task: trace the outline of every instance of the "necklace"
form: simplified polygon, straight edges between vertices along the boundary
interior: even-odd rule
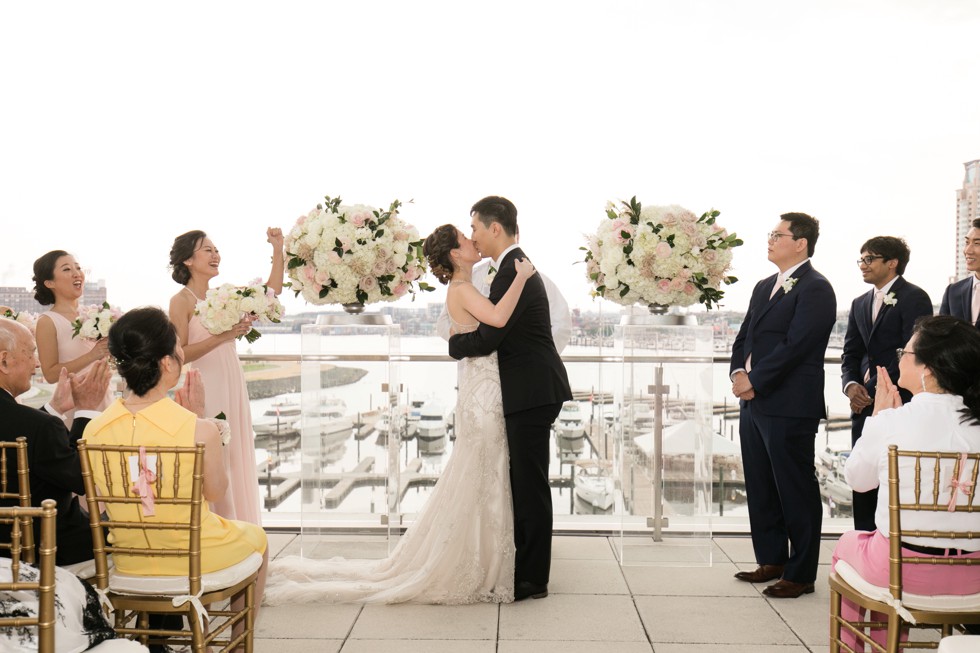
[[[461,280],[450,280],[450,284],[455,284],[472,283],[470,282],[471,281],[459,279]]]

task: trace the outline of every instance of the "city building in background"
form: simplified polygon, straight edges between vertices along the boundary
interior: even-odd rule
[[[956,247],[954,259],[956,262],[955,279],[961,279],[968,275],[965,259],[962,254],[963,243],[974,219],[980,217],[980,175],[980,159],[964,163],[965,174],[962,188],[957,190],[957,212]]]
[[[0,286],[0,305],[11,307],[15,312],[26,311],[38,314],[47,311],[49,307],[40,305],[35,299],[32,288]],[[85,282],[83,295],[79,302],[83,305],[96,304],[100,305],[107,300],[107,292],[105,280],[101,279],[94,282]]]

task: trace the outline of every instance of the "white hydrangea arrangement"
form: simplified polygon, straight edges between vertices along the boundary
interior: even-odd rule
[[[1,316],[5,318],[13,320],[20,323],[29,329],[33,335],[36,329],[37,315],[27,311],[21,311],[17,312],[9,308],[5,308]]]
[[[285,312],[273,289],[262,283],[261,279],[256,279],[245,286],[237,286],[226,284],[208,290],[204,299],[198,302],[194,312],[200,317],[201,323],[209,333],[216,335],[226,332],[241,320],[244,315],[250,315],[260,321],[279,323]],[[251,344],[262,336],[257,329],[253,328],[243,336]]]
[[[680,306],[690,306],[698,301],[710,309],[725,295],[720,286],[737,282],[737,277],[725,275],[731,268],[732,249],[744,242],[715,223],[720,212],[713,209],[699,216],[678,205],[643,207],[634,196],[629,202],[607,203],[606,218],[600,224],[596,233],[586,237],[588,247],[583,247],[588,278],[594,285],[593,296],[600,296],[622,305],[639,303]]]
[[[386,211],[363,205],[341,205],[341,199],[327,196],[324,203],[299,218],[285,240],[287,270],[292,290],[312,304],[367,304],[395,300],[418,291],[432,291],[433,287],[419,280],[427,270],[417,229],[397,216],[401,201],[394,200]]]
[[[108,302],[104,302],[100,305],[96,304],[80,307],[78,317],[73,323],[73,337],[96,341],[108,335],[111,325],[123,315],[123,311],[116,307],[111,306]]]

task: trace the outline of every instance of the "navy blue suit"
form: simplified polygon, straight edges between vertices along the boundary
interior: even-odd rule
[[[759,565],[785,565],[783,579],[798,583],[812,583],[816,578],[821,530],[822,509],[814,465],[814,442],[819,420],[826,416],[824,396],[824,355],[836,318],[836,298],[829,281],[806,262],[789,275],[797,281],[787,294],[781,287],[770,300],[777,274],[757,283],[744,321],[733,344],[731,372],[746,368],[746,361],[751,354],[751,368],[748,375],[756,396],[750,401],[740,401],[740,439],[754,552]]]
[[[873,324],[871,320],[875,289],[856,297],[851,304],[842,357],[842,385],[844,389],[852,382],[863,385],[873,400],[877,381],[877,366],[885,366],[892,381],[897,381],[899,375],[896,349],[904,347],[910,338],[915,321],[922,316],[931,316],[934,310],[928,293],[898,276],[887,293],[894,296],[895,304],[883,304]],[[869,492],[853,492],[853,516],[856,530],[875,531],[875,513],[878,493],[876,489]],[[852,414],[852,447],[860,437],[865,420],[873,411],[873,403],[859,413]],[[911,400],[911,393],[900,387],[903,403]],[[871,375],[865,384],[866,372]]]
[[[959,318],[968,322],[972,322],[973,275],[948,285],[943,295],[939,315],[949,315]],[[980,329],[980,319],[974,324]]]

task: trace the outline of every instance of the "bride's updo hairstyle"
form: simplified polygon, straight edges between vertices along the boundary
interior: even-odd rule
[[[186,285],[190,280],[191,274],[184,262],[192,257],[200,242],[207,237],[206,233],[200,230],[193,230],[180,235],[175,239],[170,252],[169,265],[172,269],[172,278],[181,285]]]
[[[443,285],[448,284],[453,275],[454,267],[450,253],[454,249],[459,248],[458,231],[454,225],[446,224],[435,229],[426,239],[423,245],[423,253],[427,259],[430,270]]]
[[[125,380],[129,388],[138,396],[143,396],[159,382],[161,377],[160,361],[167,356],[174,356],[178,340],[174,326],[163,311],[154,307],[145,307],[128,311],[111,326],[108,337],[108,348],[111,355],[115,358],[118,372]]]
[[[43,255],[36,260],[33,265],[34,296],[37,302],[42,305],[51,305],[55,303],[55,299],[53,291],[45,286],[44,282],[54,279],[54,269],[58,259],[69,254],[63,250],[53,250]]]

